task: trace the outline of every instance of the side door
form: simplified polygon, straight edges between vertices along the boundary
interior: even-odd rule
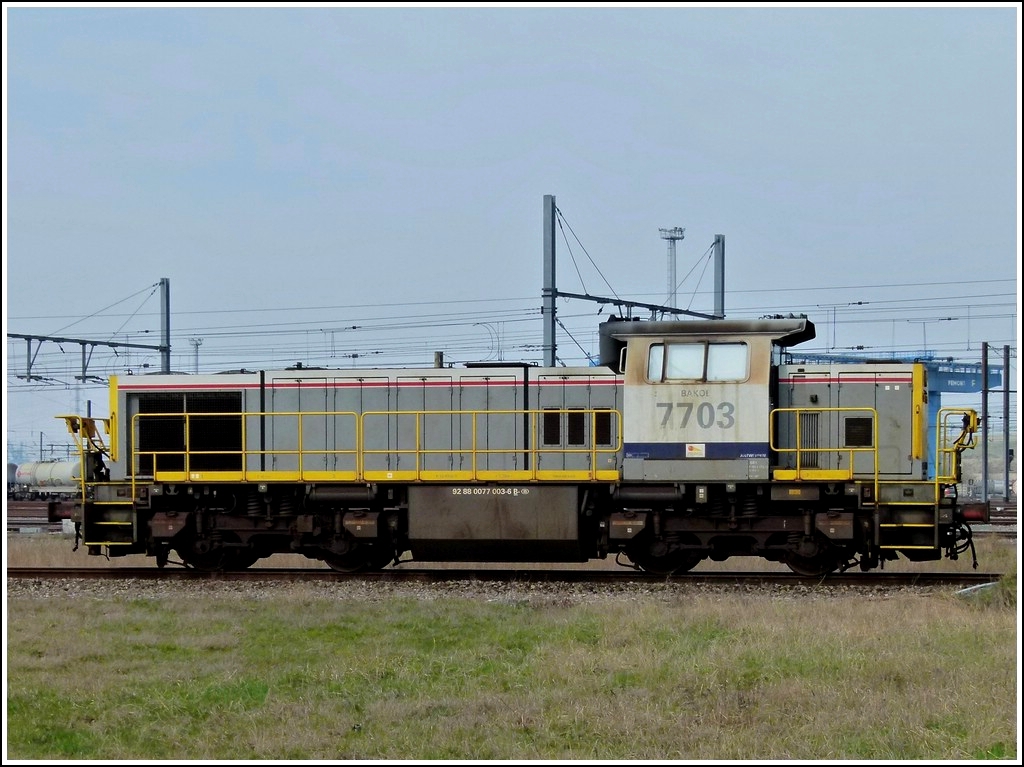
[[[503,472],[522,471],[528,467],[524,451],[525,443],[521,377],[503,371],[482,375],[477,373],[463,374],[458,381],[458,409],[462,413],[458,419],[458,441],[461,446],[461,459],[470,462],[460,468],[467,469],[475,465],[476,471]]]
[[[454,450],[458,432],[456,416],[452,413],[454,406],[452,375],[401,376],[397,377],[397,410],[403,413],[398,419],[398,448],[400,459],[413,460],[419,471],[452,471],[455,467]],[[400,468],[412,468],[400,463]],[[415,411],[412,416],[407,411]]]
[[[912,473],[913,395],[913,376],[909,366],[901,369],[866,371],[840,371],[839,376],[838,406],[842,408],[873,408],[877,413],[877,445],[874,439],[867,411],[840,411],[839,438],[841,447],[875,447],[879,466],[887,475],[906,476]],[[874,472],[874,459],[872,453],[866,450],[854,454],[855,474],[869,476]]]

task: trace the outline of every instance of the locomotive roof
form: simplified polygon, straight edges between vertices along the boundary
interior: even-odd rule
[[[600,336],[623,339],[633,336],[654,335],[668,335],[693,337],[763,335],[771,336],[775,345],[785,347],[795,345],[814,338],[816,333],[814,324],[805,315],[753,320],[696,320],[652,321],[611,318],[600,326]]]

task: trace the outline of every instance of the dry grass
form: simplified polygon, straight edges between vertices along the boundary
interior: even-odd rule
[[[1016,658],[1018,645],[1014,609],[970,603],[949,593],[827,594],[734,593],[656,590],[633,599],[593,599],[568,603],[523,593],[519,599],[498,601],[445,596],[356,599],[331,584],[304,583],[226,594],[204,588],[60,593],[8,596],[7,758],[55,760],[247,759],[582,760],[1014,760],[1018,756]]]

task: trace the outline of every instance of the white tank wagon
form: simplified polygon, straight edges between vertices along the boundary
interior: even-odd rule
[[[62,460],[27,462],[17,465],[14,474],[14,484],[20,492],[38,496],[49,495],[73,494],[79,491],[82,478],[81,469],[81,460]]]

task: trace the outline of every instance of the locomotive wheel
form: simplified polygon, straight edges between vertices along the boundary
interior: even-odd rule
[[[799,575],[810,577],[820,577],[833,572],[839,567],[839,563],[835,556],[825,553],[810,557],[804,557],[794,553],[788,553],[783,560],[790,570]]]
[[[203,540],[198,541],[190,536],[176,545],[175,549],[186,567],[206,572],[231,571],[243,570],[248,568],[260,558],[258,554],[248,549],[211,545],[209,541]]]
[[[350,553],[345,555],[332,555],[324,556],[323,560],[328,567],[336,572],[347,573],[353,573],[362,571],[368,568],[366,561],[363,557],[354,555]]]
[[[224,549],[219,547],[206,552],[197,552],[191,547],[183,547],[176,549],[186,567],[205,572],[215,572],[224,570],[227,559]]]
[[[208,552],[200,553],[188,550],[186,555],[181,549],[176,550],[186,566],[198,570],[206,572],[231,571],[239,571],[247,569],[253,565],[260,557],[251,553],[222,548],[217,548]]]
[[[261,557],[259,554],[248,550],[232,550],[226,558],[225,569],[239,571],[247,569],[257,562]]]
[[[359,545],[344,554],[328,554],[323,557],[323,561],[332,569],[338,572],[349,573],[380,570],[390,564],[394,557],[393,552],[388,548],[366,545]]]
[[[667,575],[678,574],[690,571],[704,558],[700,555],[683,552],[677,552],[663,557],[642,557],[636,563],[646,572],[661,575]]]
[[[395,554],[392,548],[373,546],[369,555],[368,569],[373,570],[380,570],[391,564],[395,558]]]
[[[809,540],[793,540],[793,547],[785,551],[781,560],[796,574],[809,577],[820,577],[833,572],[839,568],[842,562],[839,552],[824,536],[818,534]]]
[[[644,534],[641,540],[637,540],[626,552],[630,559],[644,571],[660,575],[669,575],[687,572],[693,569],[704,557],[700,554],[683,550],[667,550],[663,543],[652,540]],[[666,549],[663,553],[661,549]]]
[[[365,571],[371,569],[367,551],[362,546],[344,554],[328,554],[323,557],[323,561],[334,571],[344,573],[353,573]]]

